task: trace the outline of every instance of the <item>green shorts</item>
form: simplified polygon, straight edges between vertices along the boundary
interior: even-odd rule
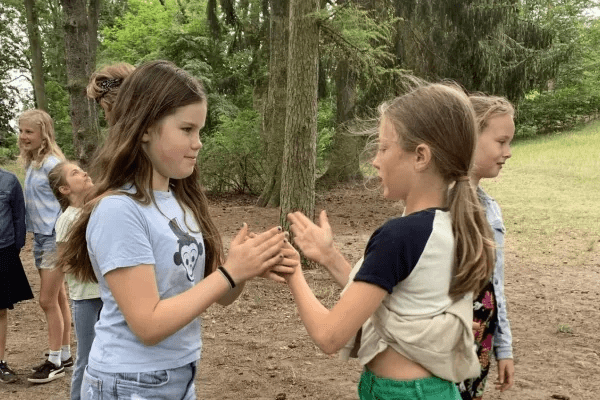
[[[398,400],[461,400],[459,392],[455,384],[437,377],[432,377],[406,381],[376,377],[372,372],[365,368],[361,376],[358,388],[359,398],[362,400],[385,400],[389,399]]]

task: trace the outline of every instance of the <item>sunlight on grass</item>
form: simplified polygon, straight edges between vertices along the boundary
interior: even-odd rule
[[[518,235],[522,246],[528,251],[550,251],[559,238],[571,238],[581,245],[581,250],[578,245],[573,250],[591,251],[590,241],[600,240],[600,138],[600,122],[595,122],[579,130],[516,143],[513,147],[513,155],[506,165],[505,169],[497,179],[482,181],[482,186],[500,203],[509,235]]]

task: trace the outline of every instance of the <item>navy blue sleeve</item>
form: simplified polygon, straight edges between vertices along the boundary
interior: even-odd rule
[[[25,203],[22,189],[19,182],[15,176],[13,183],[13,186],[11,192],[11,200],[12,213],[16,247],[20,250],[25,244],[26,227],[25,218]]]
[[[377,285],[385,289],[388,293],[392,293],[395,286],[408,277],[417,264],[432,232],[435,211],[425,210],[405,217],[393,219],[387,222],[373,233],[366,247],[362,266],[354,278],[355,281],[361,281]]]

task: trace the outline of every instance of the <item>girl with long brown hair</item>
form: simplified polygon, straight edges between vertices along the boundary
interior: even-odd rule
[[[469,178],[476,141],[477,127],[469,99],[459,88],[438,83],[416,88],[381,108],[378,151],[373,163],[381,179],[384,198],[404,201],[404,216],[388,220],[372,234],[362,259],[353,269],[333,244],[332,232],[324,211],[318,227],[301,213],[288,214],[295,242],[307,257],[327,267],[339,284],[345,287],[340,300],[331,310],[326,309],[312,293],[299,268],[287,279],[307,332],[325,353],[332,353],[344,348],[343,355],[356,354],[364,368],[358,390],[360,399],[390,399],[403,398],[437,400],[458,400],[460,396],[455,383],[478,374],[479,365],[473,346],[472,317],[473,292],[478,292],[488,280],[493,270],[494,248],[488,226]]]
[[[114,122],[92,168],[92,175],[96,184],[89,201],[83,208],[81,216],[71,230],[60,264],[81,280],[97,280],[104,305],[95,328],[96,333],[80,392],[84,399],[95,398],[101,390],[104,399],[156,398],[195,399],[194,376],[202,345],[199,317],[212,303],[230,304],[239,295],[246,280],[270,272],[289,272],[293,269],[281,264],[290,263],[280,255],[285,238],[279,226],[258,235],[249,235],[245,224],[230,245],[228,256],[224,256],[220,236],[208,212],[208,202],[200,186],[196,158],[201,147],[200,132],[204,125],[207,111],[207,99],[201,84],[183,70],[166,61],[154,61],[139,66],[122,83],[112,110]]]

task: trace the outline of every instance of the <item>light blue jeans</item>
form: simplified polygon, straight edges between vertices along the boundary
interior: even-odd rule
[[[94,326],[98,319],[103,303],[100,298],[92,298],[94,299],[72,300],[71,306],[77,341],[77,353],[75,363],[75,368],[72,376],[71,389],[71,400],[80,400],[81,387],[84,371],[88,363],[88,358],[95,335]]]
[[[56,266],[56,236],[54,230],[52,235],[46,235],[39,233],[34,233],[33,252],[35,265],[38,270],[43,269],[54,269]]]
[[[194,362],[175,369],[136,373],[106,373],[93,369],[88,365],[84,374],[81,390],[81,400],[161,400],[165,399],[174,400],[196,400],[194,380],[196,369],[196,363]]]

